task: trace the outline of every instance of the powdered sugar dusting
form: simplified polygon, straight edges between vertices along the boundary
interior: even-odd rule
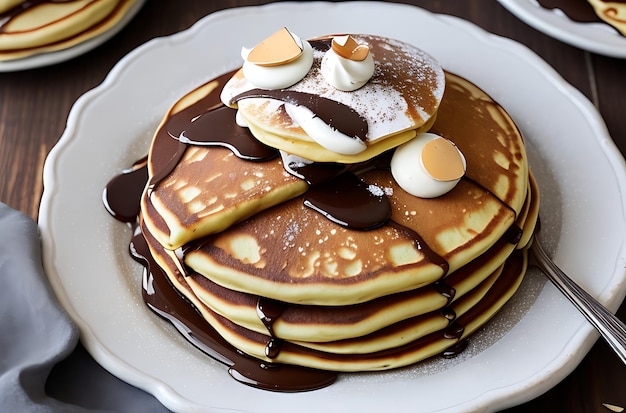
[[[369,184],[371,185],[368,185],[367,189],[372,195],[377,196],[379,197],[384,195],[388,196],[392,196],[393,194],[393,188],[387,187],[381,187],[373,184]]]

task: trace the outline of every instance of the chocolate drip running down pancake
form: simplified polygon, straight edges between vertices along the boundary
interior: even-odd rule
[[[155,132],[147,163],[148,178],[138,208],[140,236],[148,249],[151,262],[185,300],[202,316],[208,337],[213,334],[261,363],[285,364],[332,371],[383,370],[407,365],[443,352],[460,350],[465,339],[491,318],[516,291],[526,271],[526,249],[538,218],[539,192],[529,170],[523,140],[515,124],[502,107],[477,86],[457,75],[445,73],[446,91],[437,107],[437,118],[424,126],[457,145],[467,160],[467,173],[453,190],[436,198],[419,198],[407,193],[394,181],[389,168],[390,151],[384,150],[372,159],[343,166],[329,162],[313,163],[304,180],[287,172],[277,151],[267,145],[247,146],[246,139],[256,139],[233,123],[235,110],[224,106],[218,97],[233,74],[229,72],[195,89],[172,106]],[[185,324],[184,311],[168,307],[166,313]],[[231,352],[220,345],[216,352]],[[361,202],[373,203],[363,210]],[[159,302],[152,295],[147,302]]]

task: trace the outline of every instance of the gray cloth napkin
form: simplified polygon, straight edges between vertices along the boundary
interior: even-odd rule
[[[0,202],[0,410],[8,412],[71,412],[102,411],[125,412],[152,412],[167,411],[154,397],[116,378],[96,363],[79,343],[79,331],[60,306],[50,288],[42,268],[40,240],[37,225],[32,219]]]

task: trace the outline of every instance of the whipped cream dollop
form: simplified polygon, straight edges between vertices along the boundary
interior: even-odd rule
[[[284,28],[279,31],[252,49],[242,48],[241,56],[244,60],[243,69],[244,77],[257,88],[268,89],[282,89],[293,85],[303,79],[312,67],[313,61],[313,51],[310,43]],[[276,55],[282,51],[284,55]]]
[[[345,36],[337,36],[332,39],[332,46],[325,54],[322,60],[321,67],[321,71],[322,75],[327,82],[338,90],[345,91],[353,91],[359,89],[369,81],[373,75],[375,70],[374,60],[367,46],[358,44],[349,34]]]
[[[422,198],[434,198],[445,194],[453,189],[465,173],[466,169],[466,160],[460,150],[450,141],[436,134],[430,133],[422,133],[410,141],[398,147],[395,151],[391,161],[391,169],[392,175],[400,187],[412,195]]]

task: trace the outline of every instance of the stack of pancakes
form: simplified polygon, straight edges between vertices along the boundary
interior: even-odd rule
[[[136,0],[73,0],[63,1],[41,0],[26,1],[22,0],[0,0],[0,61],[12,60],[46,52],[62,50],[81,43],[107,31],[120,21]]]
[[[538,191],[530,174],[522,137],[509,115],[481,89],[463,78],[443,71],[419,50],[394,40],[371,36],[359,36],[369,44],[378,67],[384,67],[358,92],[369,98],[349,102],[353,92],[342,94],[347,105],[375,105],[396,88],[406,107],[396,116],[365,115],[371,130],[384,131],[375,136],[369,135],[367,154],[336,161],[364,167],[351,169],[359,184],[390,203],[390,217],[370,230],[355,229],[330,219],[305,203],[311,191],[337,191],[331,184],[314,185],[285,171],[282,158],[269,156],[251,160],[226,145],[187,145],[176,139],[205,114],[217,110],[226,111],[234,126],[236,109],[220,105],[220,95],[236,95],[242,87],[241,73],[222,76],[199,87],[178,101],[165,116],[154,137],[148,159],[149,181],[141,200],[140,227],[153,256],[175,288],[193,304],[211,326],[236,348],[262,360],[339,371],[381,370],[407,365],[455,347],[492,317],[515,292],[526,270],[526,252],[538,215]],[[388,157],[394,147],[429,129],[455,143],[466,158],[467,172],[454,189],[438,198],[424,199],[409,194],[396,184],[388,167]],[[328,151],[310,141],[277,103],[261,97],[237,105],[254,136],[269,145],[328,164]],[[363,213],[351,191],[329,194],[355,216]],[[289,90],[311,91],[309,83],[321,94],[319,75],[315,62],[309,76]],[[409,77],[422,79],[419,87],[409,91],[400,85]],[[228,128],[208,124],[206,134],[225,134]]]

